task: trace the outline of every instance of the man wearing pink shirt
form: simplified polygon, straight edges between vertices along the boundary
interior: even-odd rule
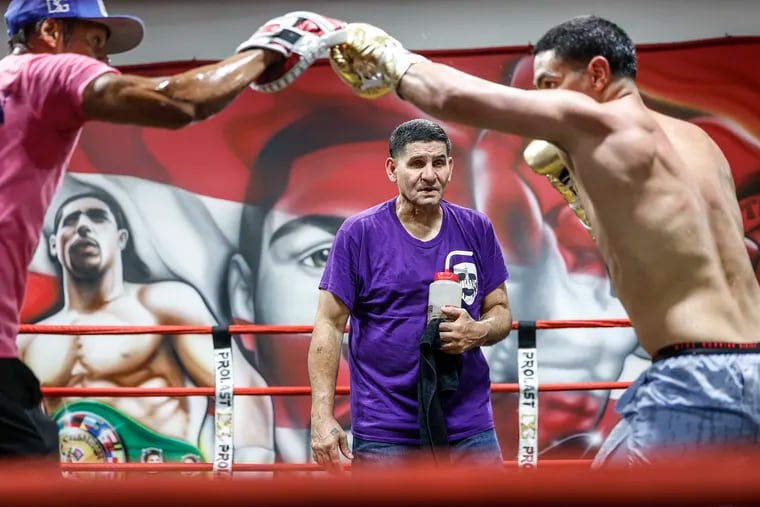
[[[101,0],[12,0],[5,14],[11,53],[0,61],[0,160],[4,161],[0,173],[0,457],[58,457],[58,428],[42,411],[39,380],[19,359],[16,338],[29,263],[42,231],[44,216],[65,172],[85,122],[90,120],[175,129],[209,118],[226,107],[249,86],[276,84],[294,68],[303,71],[309,54],[299,45],[340,27],[338,23],[310,13],[299,13],[270,20],[236,49],[236,54],[219,62],[169,77],[151,78],[122,74],[108,64],[108,55],[133,49],[143,39],[143,24],[137,17],[108,15]]]

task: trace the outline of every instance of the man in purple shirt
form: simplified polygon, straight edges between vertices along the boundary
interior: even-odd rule
[[[308,362],[312,393],[312,448],[317,462],[331,471],[340,471],[340,452],[353,462],[354,469],[375,464],[397,464],[408,458],[421,458],[422,454],[417,390],[420,359],[420,338],[426,328],[428,289],[435,273],[444,270],[447,256],[459,276],[462,292],[461,308],[452,306],[442,309],[446,320],[439,325],[442,352],[461,356],[462,366],[457,390],[442,403],[451,461],[457,463],[501,465],[502,457],[493,426],[488,366],[480,347],[502,341],[510,331],[512,319],[506,288],[507,270],[492,224],[484,214],[442,200],[452,174],[451,142],[441,126],[428,120],[418,119],[400,124],[390,136],[390,156],[384,165],[388,178],[398,186],[398,196],[347,219],[337,233],[319,286],[320,294]],[[350,316],[349,349],[353,451],[349,451],[347,436],[333,416],[335,382],[344,330]],[[456,255],[456,251],[472,252],[472,256]]]

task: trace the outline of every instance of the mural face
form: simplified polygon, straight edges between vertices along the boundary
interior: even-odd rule
[[[90,324],[208,324],[213,323],[312,324],[318,297],[317,286],[337,228],[349,216],[396,195],[400,189],[384,174],[388,135],[397,124],[422,114],[393,96],[367,102],[352,96],[326,65],[317,64],[289,88],[275,95],[246,93],[227,110],[207,122],[174,132],[97,124],[87,125],[64,185],[51,208],[35,259],[23,312],[23,322]],[[625,318],[625,312],[613,292],[595,245],[557,192],[521,160],[527,139],[443,123],[453,142],[454,170],[444,198],[484,212],[493,220],[510,272],[508,289],[515,320]],[[645,99],[654,109],[689,120],[705,129],[722,148],[731,164],[744,217],[748,253],[760,274],[760,85],[752,56],[758,41],[715,42],[699,45],[640,48],[639,84]],[[208,462],[212,436],[207,399],[48,399],[65,441],[64,458],[70,460],[181,461],[188,456]],[[22,336],[20,342],[24,360],[47,386],[177,386],[213,384],[210,337],[145,335],[118,337]],[[630,328],[539,331],[538,338],[538,378],[541,383],[631,380],[649,363]],[[239,462],[309,462],[309,397],[284,396],[236,397],[236,449]],[[542,457],[579,457],[592,455],[617,418],[612,410],[618,391],[540,393],[538,442]],[[236,336],[234,352],[236,385],[308,386],[306,363],[309,335]],[[525,50],[442,56],[437,59],[488,79],[531,89],[534,63]],[[493,395],[497,429],[506,459],[515,458],[518,434],[516,394]],[[87,272],[87,280],[118,282],[120,298],[84,319],[75,307],[82,294],[79,271]],[[485,349],[494,383],[517,382],[516,338]],[[467,298],[477,294],[477,275],[467,262],[455,265]],[[64,227],[56,229],[55,214],[69,197],[96,192],[109,202],[91,196],[68,202]],[[348,397],[337,397],[336,417],[350,431]],[[347,361],[342,360],[338,385],[349,384]],[[732,73],[721,70],[726,60],[732,61]]]

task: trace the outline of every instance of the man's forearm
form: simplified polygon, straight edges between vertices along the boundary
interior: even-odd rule
[[[430,62],[423,62],[412,65],[400,82],[398,89],[399,96],[418,107],[425,112],[437,118],[457,122],[468,123],[463,116],[466,112],[460,111],[455,99],[455,85],[449,86],[452,81],[467,80],[469,76],[456,69]]]
[[[507,307],[501,306],[497,306],[482,315],[480,321],[487,326],[487,333],[483,341],[484,346],[496,344],[508,336],[512,328],[512,311]]]
[[[311,387],[312,407],[312,417],[333,417],[336,384],[340,361],[343,331],[335,328],[328,324],[322,324],[318,322],[315,326],[310,345],[308,356],[308,368]]]
[[[230,57],[220,62],[190,70],[177,75],[157,80],[156,91],[174,100],[184,102],[195,105],[197,118],[206,118],[222,110],[254,81],[258,76],[262,74],[269,64],[283,57],[273,51],[254,49]]]
[[[399,96],[435,118],[474,127],[507,133],[533,139],[544,139],[562,146],[575,142],[579,129],[603,128],[591,111],[599,105],[593,99],[569,91],[555,90],[551,93],[508,86],[474,76],[443,64],[432,62],[421,62],[413,64],[398,83],[397,92]],[[568,128],[568,116],[578,128]]]

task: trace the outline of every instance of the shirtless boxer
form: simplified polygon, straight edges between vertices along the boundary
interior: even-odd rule
[[[525,143],[521,137],[489,131],[481,135],[473,155],[477,162],[476,181],[498,181],[499,185],[479,185],[483,195],[477,207],[493,219],[511,275],[508,287],[513,312],[520,320],[625,318],[626,314],[619,300],[611,295],[609,280],[595,244],[564,200],[524,163],[521,156]],[[635,377],[651,361],[640,359],[636,336],[631,328],[542,329],[538,339],[539,380],[546,383],[628,381]],[[543,459],[565,459],[593,457],[606,434],[619,419],[613,407],[618,390],[542,392],[539,397],[539,457]],[[517,405],[520,400],[512,393],[493,393],[494,415],[505,456],[516,456],[518,449]],[[490,366],[492,383],[514,383],[518,381],[517,340],[505,340],[484,350]],[[532,57],[530,75],[532,82]]]
[[[60,310],[39,323],[61,325],[210,325],[215,319],[196,290],[183,282],[167,281],[148,283],[131,283],[124,278],[125,265],[139,262],[131,245],[130,230],[122,209],[108,193],[98,191],[70,196],[58,207],[49,241],[50,255],[60,264],[64,303]],[[18,343],[21,357],[45,386],[90,387],[182,387],[189,381],[198,386],[214,386],[212,339],[206,335],[141,335],[102,336],[52,335],[21,336]],[[141,448],[135,442],[160,449],[168,461],[177,461],[186,454],[204,454],[201,450],[183,444],[188,442],[205,450],[207,458],[213,441],[199,440],[198,428],[191,425],[188,398],[180,397],[106,397],[83,400],[49,398],[45,404],[61,425],[62,451],[72,457],[66,441],[79,423],[78,412],[91,414],[102,422],[101,435],[108,426],[118,435],[128,452],[137,452]],[[266,396],[241,396],[235,398],[235,457],[240,462],[274,462],[272,398]],[[241,386],[265,386],[264,378],[245,360],[241,351],[233,347],[234,383]],[[96,442],[91,442],[95,457],[103,452]],[[206,417],[203,424],[213,424],[213,417]],[[130,455],[128,461],[134,461],[140,455]],[[145,429],[158,433],[149,436]]]
[[[96,121],[175,129],[209,118],[224,109],[248,87],[267,87],[295,79],[310,61],[326,32],[335,33],[340,25],[308,12],[272,19],[236,48],[236,54],[215,64],[203,66],[173,76],[154,78],[122,74],[108,64],[108,55],[128,51],[142,42],[143,24],[139,19],[127,16],[109,16],[102,0],[11,0],[5,13],[10,53],[0,61],[0,151],[4,163],[0,190],[0,343],[0,456],[58,457],[57,428],[40,410],[41,393],[38,380],[19,359],[16,341],[21,306],[26,287],[28,267],[43,226],[44,215],[68,165],[85,122]]]
[[[574,184],[572,199],[580,199],[616,292],[630,318],[642,348],[653,357],[653,363],[620,399],[616,407],[623,418],[597,456],[597,465],[649,463],[663,457],[678,457],[699,449],[757,443],[760,432],[760,355],[757,342],[760,338],[760,289],[744,245],[744,232],[730,169],[720,149],[701,128],[655,112],[645,107],[635,83],[637,65],[634,45],[625,32],[612,22],[593,16],[573,18],[549,30],[534,47],[535,92],[491,83],[409,52],[381,30],[366,24],[350,24],[348,44],[336,47],[331,61],[339,75],[363,97],[378,96],[391,90],[433,117],[547,141],[556,146]]]

